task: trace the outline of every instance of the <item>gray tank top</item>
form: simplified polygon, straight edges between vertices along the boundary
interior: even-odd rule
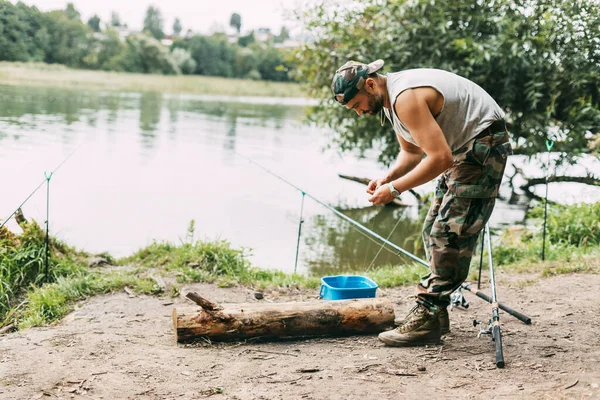
[[[397,97],[405,90],[420,87],[432,87],[442,95],[444,99],[442,110],[435,118],[442,130],[452,152],[456,151],[494,122],[504,118],[504,113],[490,95],[474,82],[450,72],[436,69],[412,69],[387,74],[387,90],[393,107]],[[397,116],[395,111],[389,110],[384,108],[384,112],[398,134],[409,143],[418,146],[406,127]]]

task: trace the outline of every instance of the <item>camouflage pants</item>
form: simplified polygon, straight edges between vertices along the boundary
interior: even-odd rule
[[[500,186],[508,156],[512,151],[504,123],[501,121],[494,124],[454,153],[454,164],[442,174],[438,181],[433,202],[425,221],[422,234],[431,272],[422,278],[417,288],[418,297],[440,306],[447,306],[450,302],[450,294],[463,283],[467,276],[474,248],[480,232],[487,222],[493,210]]]

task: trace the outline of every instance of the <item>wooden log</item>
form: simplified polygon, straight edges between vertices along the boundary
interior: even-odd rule
[[[177,342],[187,342],[203,338],[218,341],[242,340],[252,338],[277,339],[319,336],[341,336],[353,334],[363,334],[380,332],[394,325],[394,309],[391,300],[380,298],[349,300],[276,303],[223,304],[223,310],[191,309],[173,309],[173,323]]]
[[[222,308],[217,304],[205,298],[194,292],[188,292],[186,296],[189,299],[193,301],[201,307],[206,310],[210,311],[217,310],[221,310]]]

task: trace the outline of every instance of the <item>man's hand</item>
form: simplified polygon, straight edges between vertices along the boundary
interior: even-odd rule
[[[371,180],[369,183],[366,192],[369,194],[373,195],[378,188],[386,183],[388,183],[383,179],[385,178],[379,178],[381,179]]]
[[[392,201],[393,197],[391,194],[390,189],[387,185],[383,185],[376,189],[372,196],[369,197],[368,201],[372,203],[373,205],[386,204]]]

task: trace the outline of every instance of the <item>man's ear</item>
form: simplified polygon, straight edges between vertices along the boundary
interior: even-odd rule
[[[375,90],[376,86],[376,81],[372,78],[367,78],[365,81],[364,87],[369,93],[373,94]]]

